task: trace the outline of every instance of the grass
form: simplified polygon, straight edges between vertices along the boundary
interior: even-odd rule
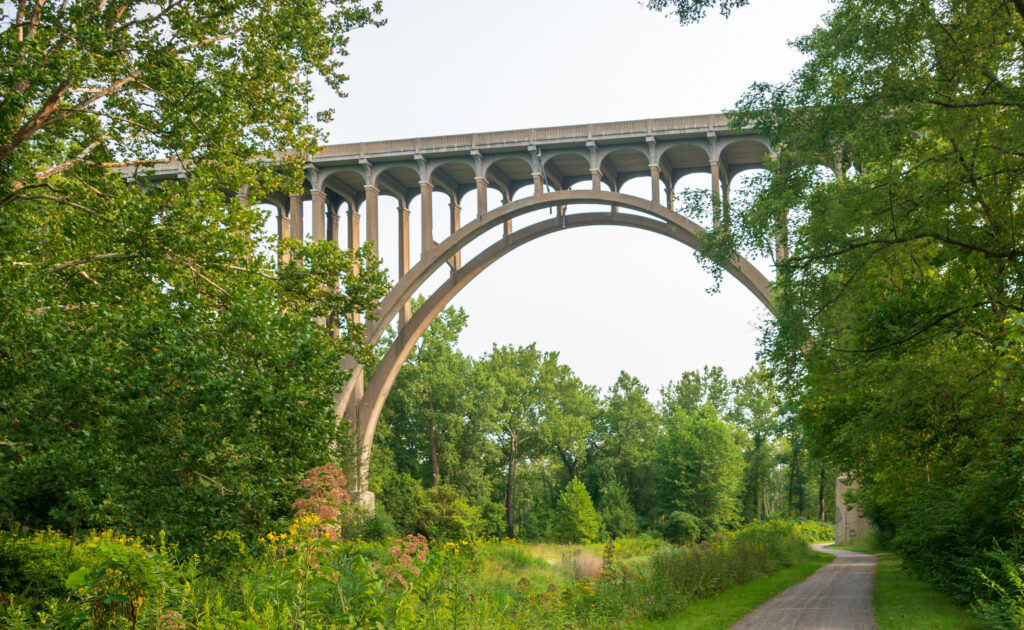
[[[983,627],[979,620],[963,609],[950,602],[948,598],[928,583],[913,576],[902,568],[902,560],[896,554],[881,550],[872,536],[851,540],[850,543],[834,548],[875,554],[879,559],[875,574],[876,586],[873,601],[875,618],[880,630],[979,630]]]
[[[648,622],[633,626],[637,630],[720,630],[730,627],[763,603],[788,588],[803,581],[820,568],[831,562],[835,558],[827,554],[815,552],[813,557],[805,561],[785,569],[769,577],[732,587],[710,598],[693,603],[682,613],[668,619],[656,622]]]

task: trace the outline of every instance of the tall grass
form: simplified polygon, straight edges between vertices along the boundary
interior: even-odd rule
[[[243,627],[253,629],[362,627],[495,630],[518,628],[562,628],[613,627],[639,619],[663,617],[724,588],[765,575],[806,558],[805,532],[792,522],[759,523],[719,536],[704,544],[683,548],[640,538],[609,543],[599,557],[594,548],[561,549],[565,556],[539,558],[517,541],[450,542],[428,548],[426,539],[410,537],[384,544],[332,537],[313,513],[295,520],[287,532],[268,535],[257,549],[249,549],[244,561],[227,567],[217,577],[203,577],[197,558],[178,558],[173,550],[106,535],[75,543],[53,532],[32,537],[0,536],[0,589],[0,627],[99,628],[107,627],[176,630]],[[559,550],[553,547],[544,551],[551,557]]]

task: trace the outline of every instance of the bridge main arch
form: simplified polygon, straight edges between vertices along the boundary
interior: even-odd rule
[[[555,232],[582,227],[604,225],[630,227],[664,235],[695,249],[702,248],[705,230],[700,226],[653,201],[621,193],[596,190],[562,190],[547,193],[539,192],[531,197],[510,202],[479,216],[424,253],[419,262],[404,274],[385,298],[376,313],[376,320],[367,325],[366,341],[372,345],[378,343],[388,325],[402,310],[422,284],[442,266],[451,263],[460,250],[496,226],[505,225],[504,236],[463,265],[453,265],[452,274],[399,329],[397,336],[375,369],[372,377],[363,389],[363,369],[358,365],[337,400],[336,410],[352,423],[358,454],[356,486],[362,501],[372,502],[372,494],[366,491],[369,456],[377,424],[385,402],[402,365],[432,321],[459,292],[490,265],[522,245]],[[773,301],[770,283],[756,268],[742,257],[723,267],[771,311]],[[513,231],[509,228],[511,219],[533,211],[550,207],[559,209],[555,217]],[[580,204],[609,206],[611,211],[566,214],[565,207]],[[619,213],[616,208],[627,208],[643,214]]]

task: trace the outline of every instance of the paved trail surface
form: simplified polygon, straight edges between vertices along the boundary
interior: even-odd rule
[[[872,555],[834,549],[821,545],[812,545],[814,549],[837,556],[833,562],[819,570],[802,583],[790,587],[749,614],[734,626],[732,630],[872,630],[877,627],[873,619],[872,600],[874,585],[874,572],[877,558]]]

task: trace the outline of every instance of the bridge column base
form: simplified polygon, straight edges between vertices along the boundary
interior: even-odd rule
[[[368,490],[357,490],[350,493],[351,501],[352,504],[370,513],[373,513],[375,509],[375,493]]]

